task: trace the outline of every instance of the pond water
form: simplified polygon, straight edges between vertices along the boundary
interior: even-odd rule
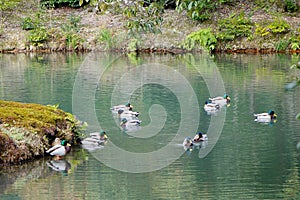
[[[87,133],[101,130],[107,130],[110,140],[103,148],[95,152],[89,152],[79,147],[73,147],[71,152],[62,161],[55,161],[47,156],[41,159],[18,166],[0,167],[0,199],[192,199],[300,199],[300,121],[294,118],[300,111],[300,88],[285,91],[285,86],[297,72],[288,68],[299,61],[299,55],[217,55],[197,54],[175,55],[149,54],[136,56],[99,53],[88,54],[33,54],[1,55],[0,66],[0,99],[51,105],[59,104],[60,108],[76,115],[79,119],[88,123]],[[129,101],[134,106],[134,110],[140,112],[141,128],[132,130],[122,130],[116,117],[111,113],[110,106],[123,104]],[[230,106],[223,107],[215,113],[209,114],[203,110],[204,102],[211,96],[222,96],[226,92],[231,98]],[[182,146],[183,139],[188,136],[192,137],[199,131],[207,133],[208,141],[190,151],[185,151]],[[278,115],[276,122],[264,124],[254,121],[254,113],[266,112],[272,108]]]

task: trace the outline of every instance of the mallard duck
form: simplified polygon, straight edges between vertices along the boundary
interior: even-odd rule
[[[121,110],[121,108],[118,112],[119,117],[122,119],[124,118],[129,119],[135,119],[139,116],[139,112],[135,112],[130,110],[124,111],[126,110]]]
[[[70,146],[71,146],[66,140],[62,140],[61,143],[62,144],[57,144],[52,147],[45,152],[48,153],[53,156],[56,156],[57,159],[62,159],[60,158],[66,155],[66,154],[70,152],[71,148]]]
[[[205,101],[204,110],[207,112],[215,112],[219,110],[220,108],[219,104],[213,103],[209,101]]]
[[[220,96],[211,98],[208,99],[212,102],[211,103],[219,104],[221,106],[225,105],[230,103],[230,97],[226,94],[225,93],[223,97]]]
[[[193,144],[198,143],[205,141],[209,140],[208,139],[207,135],[200,132],[196,134],[193,139]]]
[[[108,139],[107,135],[105,131],[100,131],[100,133],[98,132],[90,133],[90,135],[86,138],[81,141],[82,148],[89,150],[87,151],[92,151],[103,148]]]
[[[277,114],[274,114],[276,113],[272,110],[269,110],[268,113],[266,113],[254,114],[255,118],[255,120],[254,121],[266,123],[270,122],[277,119]]]
[[[141,121],[137,119],[127,120],[129,119],[123,118],[122,119],[120,125],[120,126],[124,127],[124,126],[128,127],[126,126],[140,126],[140,125],[142,121]]]
[[[126,110],[132,111],[133,107],[130,103],[126,103],[125,105],[121,105],[113,106],[111,109],[112,112],[118,112],[120,110],[128,111]]]
[[[183,142],[183,146],[186,147],[194,146],[193,145],[193,141],[190,137],[186,137]]]

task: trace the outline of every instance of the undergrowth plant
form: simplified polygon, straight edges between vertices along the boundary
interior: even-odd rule
[[[271,36],[273,36],[277,34],[283,34],[288,33],[291,27],[290,27],[289,23],[284,20],[285,19],[279,18],[275,18],[273,21],[269,22],[265,22],[262,24],[256,24],[255,34],[262,37]]]
[[[99,34],[98,40],[103,43],[104,43],[106,47],[105,46],[106,50],[109,50],[115,47],[116,43],[116,41],[113,35],[110,31],[106,29],[102,29]]]
[[[79,34],[81,18],[73,15],[70,15],[68,20],[67,23],[63,24],[61,27],[63,36],[64,36],[67,47],[70,51],[72,49],[74,50],[78,49],[78,47],[82,44],[83,40]]]
[[[193,19],[199,21],[205,21],[209,19],[211,19],[212,13],[218,6],[224,4],[234,2],[234,0],[213,0],[215,1],[207,0],[176,0],[176,10],[179,12],[186,11],[188,16]]]
[[[219,20],[218,24],[218,28],[217,39],[221,41],[232,40],[233,40],[239,37],[248,37],[252,35],[252,32],[253,24],[249,18],[245,16],[243,12],[239,14],[233,14],[231,15],[227,18]]]
[[[186,49],[191,50],[195,48],[198,45],[202,47],[207,50],[212,51],[214,50],[217,42],[217,40],[214,34],[210,28],[206,28],[208,29],[200,29],[199,31],[193,32],[187,36],[183,43],[183,47]]]

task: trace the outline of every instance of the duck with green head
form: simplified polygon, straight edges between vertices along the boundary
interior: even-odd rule
[[[210,103],[215,103],[221,105],[219,106],[229,105],[230,101],[230,97],[225,93],[223,97],[221,96],[210,98],[208,99],[212,102]]]
[[[264,113],[254,114],[255,118],[255,120],[253,121],[268,123],[272,121],[275,121],[277,119],[277,115],[273,110],[269,110],[268,113]]]
[[[48,153],[53,156],[54,156],[58,159],[60,159],[68,153],[69,153],[71,149],[70,145],[71,146],[66,140],[62,140],[61,143],[62,144],[57,144],[52,147],[45,152]]]

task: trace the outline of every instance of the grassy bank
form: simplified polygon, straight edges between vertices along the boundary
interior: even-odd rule
[[[65,139],[70,143],[75,144],[81,132],[81,124],[74,116],[59,109],[55,106],[45,106],[37,104],[32,104],[4,101],[0,100],[0,165],[13,164],[21,163],[35,158],[44,156],[44,151],[50,147],[55,138]]]
[[[135,34],[129,34],[128,23],[130,18],[118,13],[106,13],[94,12],[91,7],[73,8],[41,9],[40,1],[35,0],[25,1],[21,0],[18,6],[13,9],[2,11],[3,18],[0,30],[0,52],[17,52],[40,51],[48,52],[55,51],[122,51],[129,52],[133,51],[152,52],[158,51],[176,53],[206,49],[216,52],[258,53],[290,52],[295,53],[300,52],[300,13],[296,12],[291,14],[275,7],[259,6],[251,1],[241,1],[234,4],[224,4],[211,14],[211,19],[203,22],[191,19],[185,11],[179,13],[173,9],[165,9],[162,15],[162,21],[158,27],[159,31],[155,33],[135,30]]]

